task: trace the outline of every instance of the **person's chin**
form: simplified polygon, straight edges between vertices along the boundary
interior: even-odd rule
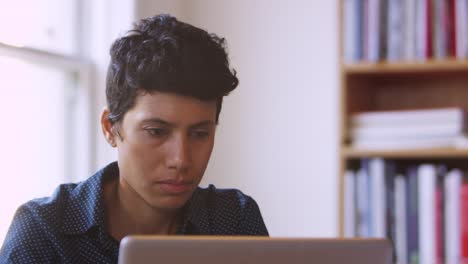
[[[172,196],[159,197],[161,198],[152,202],[153,207],[172,211],[174,210],[178,210],[184,207],[187,202],[190,198],[191,197],[191,193],[186,193],[182,195]]]

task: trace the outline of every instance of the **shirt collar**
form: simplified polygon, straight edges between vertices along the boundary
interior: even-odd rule
[[[194,192],[191,198],[187,203],[184,208],[184,215],[183,224],[181,228],[178,233],[185,234],[211,234],[211,228],[209,213],[209,202],[206,198],[202,193],[200,188],[197,188]]]
[[[97,172],[87,180],[78,184],[71,192],[66,203],[64,211],[64,220],[62,229],[65,234],[82,234],[96,226],[104,226],[104,211],[103,194],[102,189],[105,182],[113,178],[118,177],[119,174],[117,162],[114,162]]]

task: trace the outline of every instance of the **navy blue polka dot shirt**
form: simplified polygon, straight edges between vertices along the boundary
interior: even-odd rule
[[[19,208],[16,213],[0,252],[0,263],[117,263],[118,257],[119,243],[108,234],[105,228],[104,203],[102,189],[104,183],[119,176],[118,164],[114,162],[98,172],[87,180],[77,184],[64,184],[58,187],[51,197],[32,200]],[[211,184],[207,189],[198,188],[184,208],[184,221],[177,233],[191,235],[258,235],[267,236],[268,232],[256,202],[250,197],[235,189],[217,189]]]

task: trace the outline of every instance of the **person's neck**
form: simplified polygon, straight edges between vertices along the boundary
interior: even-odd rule
[[[106,218],[107,230],[113,238],[119,241],[124,237],[131,234],[140,235],[145,234],[164,235],[176,233],[180,219],[180,213],[177,211],[161,210],[152,207],[143,200],[124,180],[118,180],[113,183],[108,185],[108,189],[105,193],[106,198]]]

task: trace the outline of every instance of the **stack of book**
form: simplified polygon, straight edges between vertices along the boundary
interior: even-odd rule
[[[444,165],[427,163],[410,165],[404,168],[398,168],[397,163],[379,158],[362,159],[360,167],[353,170],[348,170],[345,175],[345,237],[387,237],[392,241],[396,252],[396,263],[436,263],[453,264],[468,263],[468,182],[464,181],[463,171],[457,168],[450,168]]]
[[[350,63],[361,61],[375,62],[381,60],[393,61],[404,60],[423,60],[431,58],[442,59],[449,57],[456,57],[462,59],[468,58],[468,0],[343,0],[344,58],[345,62]]]
[[[440,108],[433,109],[402,111],[394,111],[362,112],[354,114],[350,117],[349,132],[348,137],[353,148],[367,150],[408,150],[438,148],[466,148],[468,144],[466,133],[467,116],[465,111],[460,108]]]

